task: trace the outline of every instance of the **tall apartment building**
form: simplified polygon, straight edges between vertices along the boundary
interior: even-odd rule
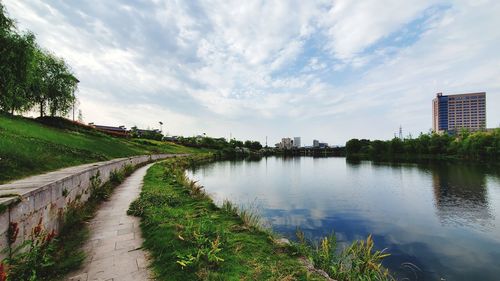
[[[281,142],[279,144],[279,148],[284,149],[292,149],[293,144],[293,140],[290,138],[282,138]]]
[[[299,137],[294,137],[293,143],[293,147],[298,148],[302,147],[301,146],[301,138]]]
[[[438,133],[445,132],[456,132],[462,129],[467,129],[473,131],[484,129],[486,128],[486,92],[481,92],[477,93],[471,93],[452,95],[444,95],[439,92],[433,100],[433,131]]]
[[[319,143],[320,144],[319,140],[313,140],[313,147],[319,147]]]

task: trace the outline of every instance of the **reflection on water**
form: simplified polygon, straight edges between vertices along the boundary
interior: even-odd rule
[[[492,216],[488,208],[486,180],[486,175],[476,167],[449,165],[444,164],[439,166],[433,166],[432,173],[433,185],[435,197],[437,213],[443,224],[464,224],[479,227],[486,227],[491,226]]]
[[[191,175],[199,180],[216,201],[221,202],[224,198],[243,205],[253,204],[260,207],[263,216],[274,230],[291,238],[298,226],[312,239],[330,234],[334,229],[339,240],[345,244],[357,239],[362,239],[372,233],[378,248],[387,248],[392,255],[384,263],[401,278],[413,280],[498,280],[500,273],[500,219],[500,179],[498,167],[491,167],[444,163],[400,164],[375,163],[368,161],[347,161],[343,158],[319,158],[303,157],[281,158],[272,157],[248,161],[226,161],[209,164],[191,171]]]

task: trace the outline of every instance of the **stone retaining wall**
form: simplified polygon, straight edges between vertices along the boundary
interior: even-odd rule
[[[78,201],[83,202],[87,201],[90,195],[91,183],[92,178],[99,178],[101,185],[109,180],[111,172],[121,170],[126,165],[134,166],[161,159],[183,155],[161,154],[157,155],[147,155],[124,158],[72,167],[41,175],[31,177],[0,186],[0,250],[12,248],[28,239],[37,225],[41,224],[44,230],[58,232],[64,213],[72,202]],[[12,234],[17,232],[15,242],[9,246],[9,227]],[[0,253],[0,260],[6,255]]]

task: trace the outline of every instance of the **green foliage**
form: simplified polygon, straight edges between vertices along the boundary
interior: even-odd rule
[[[48,110],[53,117],[57,114],[65,115],[76,100],[75,95],[78,81],[67,64],[63,60],[40,48],[36,43],[35,37],[31,32],[19,33],[16,29],[12,19],[7,16],[3,5],[0,2],[0,74],[0,110],[13,113],[17,111],[26,111],[31,109],[35,106],[39,107],[41,117]]]
[[[129,212],[141,216],[141,227],[145,240],[144,245],[152,254],[152,264],[158,280],[323,280],[317,276],[308,272],[302,264],[284,247],[275,245],[267,232],[246,227],[242,218],[237,215],[239,209],[227,202],[220,208],[214,205],[211,199],[192,190],[198,185],[184,178],[184,168],[200,162],[209,161],[213,158],[200,155],[195,157],[170,159],[157,164],[151,167],[144,179],[144,184],[140,197],[131,204]]]
[[[247,140],[246,142],[245,140],[244,147],[254,150],[258,150],[262,149],[262,145],[257,141],[253,141]]]
[[[190,223],[184,228],[179,231],[178,238],[186,244],[184,247],[176,251],[176,255],[178,259],[176,262],[182,269],[189,267],[195,267],[196,269],[205,268],[216,269],[225,260],[219,256],[222,250],[222,246],[226,240],[225,231],[217,227],[209,221],[203,221],[203,220],[196,224]]]
[[[366,240],[354,241],[351,245],[339,250],[335,234],[320,239],[318,244],[314,244],[307,240],[303,232],[298,229],[296,233],[297,241],[291,245],[297,252],[297,253],[310,259],[315,267],[324,270],[332,278],[340,281],[363,280],[369,281],[374,280],[394,280],[388,271],[381,264],[382,260],[390,255],[383,251],[374,250],[374,242],[370,234]]]
[[[475,132],[470,132],[464,130],[456,136],[452,136],[447,134],[422,134],[417,138],[407,138],[403,139],[395,138],[389,141],[373,140],[374,141],[353,139],[349,140],[346,144],[346,151],[348,156],[365,155],[376,157],[393,157],[398,156],[409,157],[413,156],[428,157],[455,157],[468,159],[495,160],[500,158],[500,129],[496,129],[488,132],[481,131]]]
[[[145,144],[130,140],[112,137],[101,133],[87,126],[83,126],[62,118],[45,117],[41,120],[42,124],[35,119],[0,114],[0,184],[10,180],[71,166],[137,155],[164,153],[189,153],[194,154],[208,151],[203,149],[189,148],[178,144],[149,140],[142,140]]]
[[[205,136],[200,137],[178,137],[177,142],[185,146],[194,147],[205,148],[216,149],[220,151],[224,151],[228,154],[234,154],[236,148],[248,148],[249,150],[256,151],[260,150],[263,146],[257,141],[252,141],[248,140],[244,142],[238,140],[232,139],[228,142],[225,138],[213,138]]]
[[[9,255],[9,257],[3,260],[2,263],[6,269],[6,280],[12,281],[31,280],[48,280],[47,278],[57,267],[54,257],[57,248],[54,239],[55,235],[54,231],[49,233],[43,230],[42,223],[41,219],[33,231],[30,238],[14,248]]]
[[[135,126],[131,128],[131,136],[135,138],[139,138],[146,139],[161,141],[163,138],[164,137],[162,133],[158,130],[140,130]]]
[[[110,177],[109,181],[113,184],[120,184],[125,178],[125,174],[123,170],[114,170],[116,171],[111,171],[110,176]]]

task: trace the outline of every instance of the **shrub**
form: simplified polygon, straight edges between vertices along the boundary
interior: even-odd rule
[[[313,262],[314,266],[323,270],[328,273],[330,277],[334,279],[347,281],[354,280],[394,280],[387,269],[384,268],[381,263],[383,259],[390,255],[384,251],[386,250],[378,251],[373,250],[374,242],[370,234],[366,240],[355,241],[347,247],[339,251],[335,234],[320,239],[318,244],[314,245],[309,241],[307,241],[303,232],[298,229],[296,233],[297,238],[297,242],[291,246],[295,249],[297,253],[308,258]]]

